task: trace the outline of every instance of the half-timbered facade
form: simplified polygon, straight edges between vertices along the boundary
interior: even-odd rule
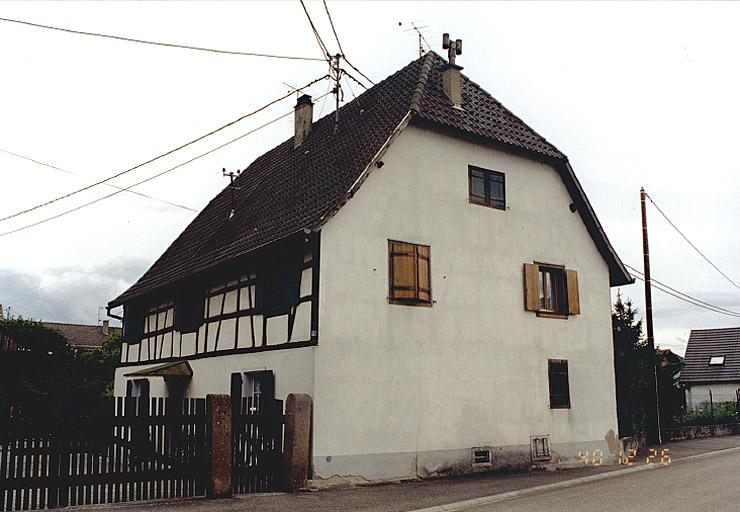
[[[296,106],[296,135],[254,161],[235,182],[236,189],[221,192],[134,285],[108,305],[124,309],[124,345],[116,379],[116,394],[201,397],[208,393],[230,393],[233,397],[284,398],[290,393],[306,393],[314,397],[313,478],[355,475],[374,480],[573,459],[585,451],[613,457],[617,428],[610,312],[610,288],[632,280],[609,242],[566,157],[452,65],[429,52],[340,109],[338,127],[332,114],[313,123],[311,99],[303,95]]]

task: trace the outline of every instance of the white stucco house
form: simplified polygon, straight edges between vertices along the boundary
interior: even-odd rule
[[[125,340],[115,385],[116,394],[186,395],[200,398],[208,393],[259,394],[284,399],[288,393],[307,393],[314,399],[313,479],[350,475],[370,480],[435,474],[549,459],[564,460],[586,450],[601,450],[608,458],[617,430],[609,287],[630,283],[632,279],[609,242],[565,155],[433,51],[414,61],[341,108],[337,129],[333,114],[314,122],[311,97],[298,99],[295,135],[255,160],[236,181],[233,216],[228,188],[215,197],[142,277],[108,306],[125,308]],[[188,364],[180,379],[163,379],[162,364],[181,369]]]
[[[685,391],[687,409],[692,410],[707,407],[709,403],[734,402],[740,400],[740,327],[732,328],[696,329],[691,331],[687,345],[683,367],[679,380]]]

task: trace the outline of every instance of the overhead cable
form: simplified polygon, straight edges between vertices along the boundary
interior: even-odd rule
[[[645,194],[649,199],[650,201],[657,210],[665,219],[679,234],[697,253],[728,281],[736,288],[740,289],[740,285],[732,279],[717,266],[694,244],[683,233],[667,216],[647,193]]]
[[[160,42],[106,34],[71,29],[67,28],[45,25],[21,20],[6,18],[0,18],[0,21],[17,24],[80,35],[92,36],[142,44],[153,45],[174,48],[185,49],[223,54],[246,56],[279,59],[314,61],[323,61],[326,59],[320,59],[312,57],[293,56],[251,52],[225,50],[187,45]]]
[[[328,50],[316,28],[310,15],[305,5],[304,0],[299,0],[308,20],[312,30],[315,38],[323,54],[326,56],[325,60],[330,63],[330,53]]]
[[[104,185],[123,191],[156,201],[193,212],[199,211],[190,207],[169,201],[149,195],[143,193],[138,191],[131,190],[127,190],[112,184],[107,183]],[[0,152],[6,153],[15,157],[29,161],[37,164],[43,166],[63,172],[74,176],[83,177],[81,174],[65,169],[16,153],[0,148]]]
[[[190,141],[166,152],[158,155],[132,167],[108,177],[71,192],[39,204],[0,218],[1,222],[30,212],[85,191],[119,177],[165,157],[202,140],[262,111],[291,96],[294,92],[290,92],[234,120]],[[316,79],[305,85],[302,89],[306,88],[316,83],[329,77],[329,75],[324,75],[323,77]]]
[[[715,305],[694,297],[669,286],[651,277],[650,282],[656,289],[683,301],[698,307],[714,312],[729,316],[740,318],[740,312],[737,312]],[[626,264],[624,265],[636,274],[635,277],[644,282],[645,280],[644,274],[636,268]]]
[[[295,111],[290,111],[275,118],[247,132],[212,149],[175,166],[165,170],[122,189],[88,202],[55,215],[27,225],[6,232],[0,233],[0,237],[6,236],[15,233],[46,223],[100,202],[116,195],[166,174],[217,151],[265,127],[293,114]],[[327,95],[322,95],[315,99],[318,100]]]

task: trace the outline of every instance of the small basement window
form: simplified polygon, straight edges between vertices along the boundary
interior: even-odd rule
[[[711,356],[709,361],[709,365],[724,365],[725,361],[725,356]]]
[[[490,450],[486,449],[479,448],[475,448],[473,451],[473,465],[490,465],[491,461],[491,455]]]
[[[531,444],[531,458],[533,462],[543,461],[547,461],[551,460],[549,441],[549,435],[541,435],[539,436],[531,436],[530,440]]]

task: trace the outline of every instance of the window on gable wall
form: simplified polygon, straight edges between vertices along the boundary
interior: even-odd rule
[[[419,305],[431,306],[432,301],[431,292],[430,247],[416,244],[389,240],[389,302],[396,304]]]
[[[499,209],[506,209],[505,192],[505,175],[499,172],[484,169],[473,166],[469,166],[469,201],[473,203],[488,206]]]
[[[569,382],[568,371],[568,361],[559,359],[550,359],[548,362],[548,373],[550,404],[550,408],[570,408]]]
[[[549,316],[561,318],[565,318],[569,315],[580,315],[580,307],[577,272],[560,266],[535,263],[533,264],[524,264],[524,280],[525,310],[537,312],[538,316]]]

